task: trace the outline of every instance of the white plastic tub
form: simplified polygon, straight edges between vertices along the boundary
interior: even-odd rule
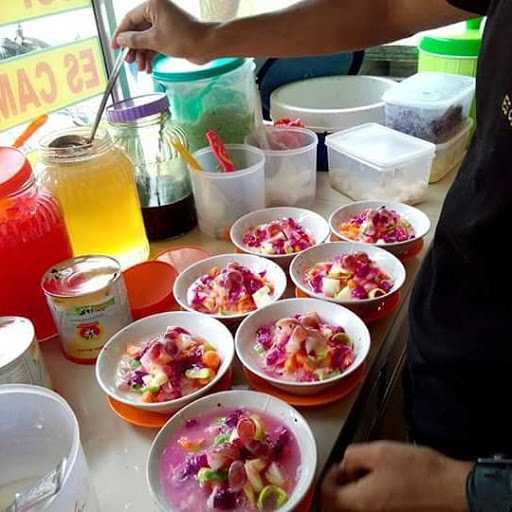
[[[430,182],[434,183],[442,179],[461,164],[465,156],[471,137],[473,124],[473,120],[469,118],[462,127],[451,139],[446,142],[436,146],[436,155],[433,164],[431,173]]]
[[[401,133],[381,125],[370,123],[328,136],[326,142],[328,149],[330,182],[332,187],[355,200],[383,200],[415,204],[421,201],[427,191],[435,149],[433,144]]]
[[[0,418],[0,511],[12,503],[16,492],[28,489],[47,474],[55,470],[65,456],[67,462],[61,491],[42,507],[37,509],[46,512],[66,512],[77,511],[98,512],[98,508],[95,496],[90,484],[88,470],[85,458],[80,442],[79,428],[77,419],[67,402],[55,393],[40,387],[16,384],[0,386],[0,411],[4,411]]]
[[[300,206],[306,208],[311,207],[316,197],[316,166],[318,137],[313,131],[300,128],[277,128],[269,126],[264,126],[267,137],[253,133],[247,137],[246,143],[262,150],[265,156],[266,203],[268,207],[285,206]]]
[[[427,72],[417,74],[405,80],[395,87],[384,94],[386,125],[401,132],[438,144],[448,139],[468,119],[475,90],[475,78],[452,74]]]
[[[248,213],[265,208],[265,157],[262,151],[256,148],[245,145],[232,144],[226,146],[235,166],[239,170],[232,172],[220,172],[215,158],[210,148],[204,148],[193,155],[205,171],[196,171],[189,168],[200,230],[207,235],[219,239],[229,240],[229,234],[232,224],[239,218]]]

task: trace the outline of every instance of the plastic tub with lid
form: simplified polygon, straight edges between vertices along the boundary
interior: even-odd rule
[[[461,75],[472,76],[476,76],[477,67],[481,46],[481,33],[480,28],[482,20],[481,18],[466,21],[466,32],[459,34],[425,35],[420,42],[419,48],[418,72],[442,72]]]
[[[438,144],[445,140],[462,126],[469,116],[471,106],[475,91],[475,80],[469,77],[444,73],[418,73],[402,82],[394,88],[384,94],[386,125],[401,132]]]
[[[369,123],[328,136],[326,140],[329,154],[329,173],[331,186],[337,190],[355,200],[384,200],[414,204],[421,201],[427,191],[435,149],[433,144],[401,133],[381,125],[373,123]]]
[[[228,58],[218,59],[200,66],[194,64],[186,60],[166,57],[161,55],[154,60],[152,76],[156,90],[167,93],[173,118],[173,123],[184,131],[191,151],[195,151],[208,145],[204,134],[209,130],[217,131],[226,144],[243,143],[246,137],[255,127],[256,90],[254,71],[255,67],[252,60],[237,58]]]
[[[317,168],[322,171],[327,170],[327,150],[324,142],[327,135],[368,122],[384,123],[384,109],[383,94],[397,84],[392,80],[378,77],[362,76],[331,76],[305,80],[285,85],[277,89],[272,93],[270,103],[271,116],[275,121],[282,118],[301,119],[305,122],[305,127],[317,133],[319,138]]]
[[[42,512],[61,512],[80,511],[95,512],[99,510],[94,492],[91,485],[87,464],[80,441],[79,425],[76,416],[66,401],[56,393],[41,387],[19,384],[0,386],[0,410],[10,412],[0,416],[0,511],[11,505],[17,492],[29,489],[43,477],[56,469],[59,463],[66,459],[61,490],[36,509]]]
[[[433,183],[441,180],[461,164],[463,160],[471,138],[473,125],[473,121],[470,117],[455,135],[447,141],[436,146],[436,155],[432,167],[430,182]]]

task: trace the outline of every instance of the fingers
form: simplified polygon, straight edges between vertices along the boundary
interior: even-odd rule
[[[147,8],[146,3],[143,3],[129,12],[123,19],[117,28],[113,36],[111,44],[114,49],[120,48],[120,46],[117,40],[119,34],[123,32],[132,31],[136,29],[141,30],[146,30],[151,26],[150,21],[146,18]]]
[[[116,41],[119,47],[126,48],[126,47],[137,50],[146,50],[148,49],[155,50],[155,48],[152,48],[154,38],[152,29],[150,29],[143,31],[130,31],[122,32],[116,37]]]

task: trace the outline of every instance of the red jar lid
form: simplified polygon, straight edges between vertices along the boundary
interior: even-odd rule
[[[20,151],[14,148],[8,147],[0,147],[0,196],[6,196],[16,192],[21,189],[24,185],[32,176],[32,171],[30,163]]]

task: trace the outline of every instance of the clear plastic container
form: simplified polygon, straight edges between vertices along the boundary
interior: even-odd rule
[[[191,151],[195,151],[208,145],[204,134],[209,130],[217,131],[226,144],[243,143],[247,135],[252,132],[255,126],[256,91],[254,71],[255,66],[253,61],[239,58],[230,58],[218,59],[201,66],[196,65],[185,60],[159,56],[154,62],[152,75],[156,90],[167,93],[174,122],[185,134]]]
[[[326,142],[328,149],[330,182],[332,187],[355,200],[384,200],[414,204],[421,201],[427,191],[435,149],[433,144],[404,134],[378,124],[370,123],[328,136]]]
[[[229,240],[229,234],[232,224],[240,217],[253,211],[265,208],[265,157],[261,150],[250,146],[233,144],[226,146],[237,171],[231,172],[218,172],[217,162],[210,148],[205,148],[193,154],[204,171],[196,171],[189,168],[197,211],[199,227],[202,232],[214,238]]]
[[[316,168],[318,137],[313,131],[299,128],[276,128],[268,125],[247,137],[246,141],[249,145],[260,148],[265,156],[266,202],[268,207],[281,206],[300,206],[306,208],[311,207],[315,199],[316,193]]]
[[[436,155],[433,162],[430,181],[432,183],[439,181],[461,164],[464,157],[471,138],[473,125],[473,121],[470,117],[460,130],[451,139],[444,143],[436,146]]]
[[[466,121],[469,116],[475,89],[475,80],[471,77],[441,73],[418,73],[402,82],[384,94],[386,125],[401,132],[438,144],[447,140]]]
[[[52,134],[43,139],[40,144],[41,160],[39,167],[39,179],[54,195],[60,201],[74,256],[97,254],[113,257],[119,261],[123,269],[147,259],[149,255],[149,245],[146,235],[135,180],[134,166],[124,152],[115,146],[107,133],[99,131],[92,145],[84,146],[76,145],[76,137],[89,137],[90,128],[74,128]]]
[[[54,471],[63,458],[67,459],[62,486],[59,492],[46,503],[36,509],[42,512],[61,512],[80,511],[95,512],[99,510],[95,495],[91,484],[87,465],[81,445],[78,421],[71,408],[63,398],[51,391],[40,387],[27,385],[2,385],[0,389],[0,410],[10,412],[0,416],[0,511],[9,506],[13,501],[17,492],[29,489],[48,473]]]

